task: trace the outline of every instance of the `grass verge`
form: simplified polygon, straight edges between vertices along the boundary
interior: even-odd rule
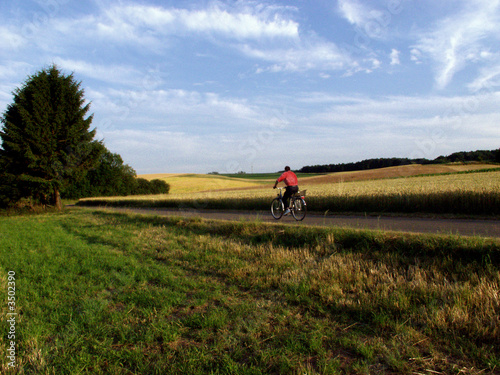
[[[17,367],[11,371],[2,357],[2,373],[72,374],[76,373],[157,374],[261,374],[422,373],[430,371],[451,374],[495,373],[500,367],[500,245],[498,241],[484,239],[272,225],[255,222],[223,222],[110,213],[83,209],[64,213],[33,216],[0,217],[0,278],[2,282],[0,301],[7,301],[7,271],[16,272],[16,300],[19,317],[16,323]],[[0,328],[6,334],[9,325],[3,318]],[[0,352],[6,353],[6,341],[1,341]],[[2,306],[2,316],[6,314],[6,302]]]

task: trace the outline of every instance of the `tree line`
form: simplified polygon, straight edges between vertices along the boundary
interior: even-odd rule
[[[98,162],[96,166],[88,171],[84,178],[75,182],[62,191],[62,197],[70,199],[77,199],[87,197],[120,196],[136,195],[169,194],[170,186],[165,181],[157,179],[149,180],[142,178],[138,178],[134,169],[128,165],[124,163],[122,158],[119,154],[113,153],[101,145],[102,148]]]
[[[148,181],[144,179],[137,178],[136,173],[131,167],[125,164],[120,156],[107,150],[102,141],[95,140],[96,129],[89,129],[94,115],[88,115],[91,103],[86,103],[81,83],[75,81],[73,74],[64,75],[54,64],[29,77],[20,88],[14,89],[14,100],[3,114],[1,120],[3,126],[0,132],[1,141],[0,152],[0,207],[5,207],[23,204],[62,207],[62,198],[77,198],[97,196],[168,193],[170,187],[166,182],[159,180]]]
[[[413,164],[436,164],[477,162],[492,163],[500,163],[500,149],[495,150],[481,150],[466,152],[459,152],[453,153],[447,156],[440,156],[431,160],[423,158],[416,158],[412,159],[406,158],[386,158],[368,159],[357,162],[322,165],[305,166],[298,170],[298,172],[305,173],[328,173],[354,171],[374,169]]]

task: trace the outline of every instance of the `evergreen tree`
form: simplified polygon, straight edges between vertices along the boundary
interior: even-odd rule
[[[54,65],[28,78],[22,87],[14,90],[14,103],[9,105],[1,120],[4,126],[0,134],[2,141],[0,155],[3,177],[11,183],[11,199],[30,197],[41,203],[61,208],[60,191],[71,183],[82,178],[98,159],[101,148],[95,146],[99,142],[94,140],[95,130],[89,130],[93,115],[87,116],[90,104],[85,104],[84,93],[80,83],[76,82],[72,74],[66,76]]]

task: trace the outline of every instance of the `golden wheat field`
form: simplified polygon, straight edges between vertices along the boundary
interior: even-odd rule
[[[309,176],[300,175],[299,184],[301,191],[307,190],[306,197],[308,210],[317,212],[419,213],[473,215],[500,215],[500,169],[498,165],[482,164],[454,165],[414,165],[373,170]],[[184,175],[152,175],[139,177],[161,178],[171,185],[171,193],[164,195],[94,198],[80,200],[81,205],[101,205],[184,208],[196,208],[255,210],[268,210],[271,201],[278,193],[272,189],[276,175],[269,175],[269,179],[265,178],[253,179],[251,175],[237,178],[217,175]]]
[[[170,186],[170,194],[194,193],[204,191],[209,191],[227,189],[254,188],[262,186],[262,184],[253,180],[233,178],[217,175],[193,174],[166,174],[152,174],[140,175],[139,177],[147,179],[147,180],[158,179],[166,181]]]
[[[482,170],[498,168],[498,165],[484,164],[476,164],[460,165],[452,164],[450,165],[412,165],[400,167],[391,167],[365,171],[345,172],[335,173],[312,177],[307,177],[299,179],[299,185],[302,190],[307,189],[307,196],[370,195],[383,195],[397,193],[415,193],[457,191],[500,191],[500,170],[488,172],[480,172]],[[171,194],[160,196],[144,196],[145,199],[163,199],[167,197],[171,199],[184,199],[187,192],[193,197],[201,198],[230,197],[244,197],[251,198],[272,196],[276,193],[272,190],[274,179],[256,181],[251,179],[233,178],[215,175],[179,174],[172,175],[162,174],[139,176],[148,179],[158,178],[166,181],[171,187]],[[456,173],[468,171],[472,173]]]
[[[315,181],[310,185],[306,178],[300,185],[301,190],[307,190],[306,197],[378,195],[421,193],[468,191],[478,192],[483,191],[500,191],[500,171],[464,174],[457,174],[434,176],[410,177],[372,180],[329,183],[325,182],[321,184]],[[190,197],[200,199],[249,198],[258,198],[273,197],[276,193],[272,188],[273,182],[264,187],[260,186],[243,189],[219,190],[229,188],[223,185],[215,185],[218,190],[207,191],[189,192]],[[173,194],[153,196],[144,196],[143,199],[159,199],[180,200],[186,198],[186,193],[173,193]],[[131,197],[131,199],[137,199],[137,197]]]
[[[413,189],[431,189],[432,191],[445,189],[468,188],[475,190],[483,184],[498,186],[498,171],[483,176],[479,173],[471,175],[465,174],[457,174],[457,172],[471,172],[499,168],[499,165],[491,164],[474,164],[423,165],[415,164],[404,166],[383,168],[363,171],[341,172],[298,179],[300,187],[320,195],[350,191],[353,194],[387,191],[394,191],[394,189],[406,189],[406,185]],[[227,177],[220,175],[190,174],[163,174],[139,175],[139,177],[147,179],[161,179],[170,184],[170,196],[187,193],[192,194],[201,192],[205,195],[212,196],[211,192],[216,192],[220,195],[234,195],[251,196],[260,195],[274,185],[274,178],[253,180],[250,175],[246,178]],[[424,176],[432,174],[444,174],[441,176]],[[450,187],[443,185],[452,183]]]

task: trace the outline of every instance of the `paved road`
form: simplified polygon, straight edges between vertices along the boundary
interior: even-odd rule
[[[382,217],[365,216],[319,215],[310,214],[301,222],[297,222],[290,216],[284,217],[278,221],[273,219],[269,212],[247,212],[225,211],[201,210],[184,211],[171,209],[157,209],[111,208],[115,210],[133,212],[145,214],[199,217],[211,219],[230,220],[258,220],[266,222],[275,222],[304,225],[330,226],[351,228],[426,233],[453,234],[467,236],[476,236],[500,238],[500,220],[445,219],[439,218]]]

